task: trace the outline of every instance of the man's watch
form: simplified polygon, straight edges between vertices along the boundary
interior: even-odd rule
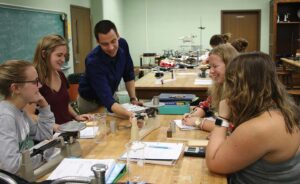
[[[139,100],[135,97],[131,97],[130,100],[130,102],[134,101],[138,101]]]
[[[216,118],[215,124],[216,126],[220,126],[228,128],[229,126],[229,122],[226,120],[222,118],[218,117],[219,118]]]

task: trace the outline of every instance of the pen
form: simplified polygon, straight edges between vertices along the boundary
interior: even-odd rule
[[[159,146],[151,145],[148,147],[152,148],[165,149],[171,149],[169,147],[165,146]]]

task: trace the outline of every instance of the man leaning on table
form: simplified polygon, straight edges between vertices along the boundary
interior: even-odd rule
[[[94,34],[98,44],[98,46],[91,51],[87,56],[85,62],[85,72],[80,79],[78,104],[80,113],[85,113],[94,111],[101,106],[105,106],[109,112],[113,112],[120,116],[130,117],[134,114],[124,108],[116,101],[114,97],[121,79],[123,79],[130,98],[131,103],[136,104],[140,104],[137,99],[135,94],[134,67],[129,51],[128,45],[125,39],[120,38],[114,23],[108,20],[101,20],[95,25]]]

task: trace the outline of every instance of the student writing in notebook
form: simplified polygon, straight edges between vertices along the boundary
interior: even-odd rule
[[[52,112],[54,113],[56,122],[54,128],[55,131],[58,130],[60,124],[62,124],[72,120],[83,121],[91,119],[91,116],[88,114],[83,114],[81,115],[77,114],[71,106],[68,91],[68,83],[64,73],[60,70],[65,61],[65,59],[68,53],[67,44],[66,40],[62,36],[58,35],[47,35],[39,40],[35,51],[34,60],[34,65],[39,75],[39,79],[43,85],[40,89],[40,92],[45,98],[50,105]]]
[[[29,149],[33,146],[33,140],[40,141],[52,138],[54,120],[54,116],[50,109],[50,107],[44,97],[40,94],[39,89],[41,85],[39,81],[37,72],[32,64],[28,62],[12,60],[14,61],[8,61],[0,65],[0,93],[4,96],[4,100],[0,102],[0,146],[0,168],[14,174],[18,172],[21,165],[22,158],[21,153],[23,151]],[[39,113],[35,123],[24,110],[28,104],[35,103],[38,107]],[[32,158],[34,168],[37,164],[41,162],[41,157],[36,156]]]
[[[256,52],[241,55],[234,59],[227,67],[225,75],[225,91],[224,98],[219,105],[219,115],[216,121],[216,125],[211,134],[209,142],[206,151],[206,162],[209,169],[214,172],[224,174],[231,174],[229,184],[246,184],[269,183],[283,184],[287,183],[292,184],[298,184],[300,180],[300,113],[299,108],[288,94],[284,86],[277,77],[275,64],[267,54]],[[231,135],[227,136],[229,122],[233,122],[235,128]]]
[[[218,112],[218,107],[219,103],[222,99],[224,79],[225,72],[226,66],[230,63],[232,59],[238,55],[238,52],[229,44],[221,44],[210,51],[208,60],[210,67],[210,72],[209,74],[213,81],[212,87],[209,90],[209,96],[206,100],[199,103],[199,105],[193,108],[192,112],[184,115],[182,120],[184,125],[195,126],[206,131],[211,131],[214,127],[214,121],[208,120],[203,117],[214,116],[214,112]]]

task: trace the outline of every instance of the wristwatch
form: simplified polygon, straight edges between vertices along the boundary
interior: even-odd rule
[[[216,118],[215,124],[216,126],[220,126],[228,128],[229,126],[229,122],[226,120],[222,118],[218,117],[219,118]]]
[[[139,100],[135,97],[131,97],[130,100],[130,102]]]

